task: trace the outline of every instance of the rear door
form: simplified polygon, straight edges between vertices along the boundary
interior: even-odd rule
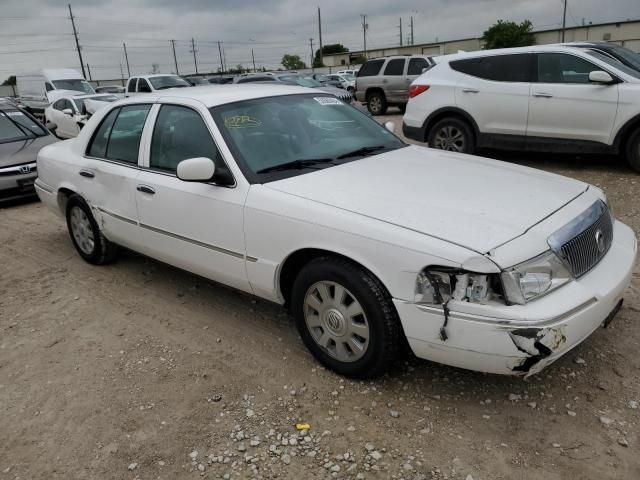
[[[450,63],[452,69],[465,74],[455,87],[455,96],[457,105],[472,116],[476,122],[481,133],[513,136],[523,143],[526,134],[529,102],[534,56],[527,53],[498,55],[457,60]]]
[[[386,64],[382,73],[382,80],[383,86],[387,99],[387,101],[397,103],[406,103],[408,100],[408,80],[405,75],[407,60],[406,58],[392,58]]]
[[[610,84],[590,83],[589,72],[604,69],[581,57],[566,53],[537,53],[537,82],[533,84],[529,101],[529,114],[527,134],[532,140],[537,137],[563,139],[584,140],[606,144],[610,139],[618,107],[618,84]]]

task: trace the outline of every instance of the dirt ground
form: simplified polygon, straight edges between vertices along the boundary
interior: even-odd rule
[[[385,378],[361,383],[342,378],[321,368],[304,348],[288,315],[279,307],[239,293],[133,253],[125,253],[113,266],[97,267],[85,264],[73,249],[64,224],[37,202],[25,202],[0,208],[0,479],[352,478],[357,479],[640,479],[639,445],[640,356],[638,323],[640,278],[637,271],[618,317],[544,372],[527,380],[480,374],[409,358],[398,363]],[[501,158],[585,180],[605,189],[618,219],[640,230],[640,178],[615,159],[499,154]],[[310,429],[297,432],[295,423],[309,423]]]

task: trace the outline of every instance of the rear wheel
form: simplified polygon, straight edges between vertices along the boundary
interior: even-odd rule
[[[449,151],[468,154],[473,153],[475,148],[473,132],[466,122],[456,117],[448,117],[438,121],[430,130],[427,140],[429,146],[433,148]]]
[[[66,215],[68,230],[72,241],[77,251],[84,260],[90,263],[98,265],[112,262],[116,258],[117,252],[117,246],[104,237],[99,228],[93,216],[90,208],[84,200],[78,195],[73,195],[67,200]]]
[[[625,153],[627,162],[632,169],[640,173],[640,128],[637,128],[631,135],[628,140],[626,145],[626,149]]]
[[[316,358],[329,368],[343,375],[360,378],[366,378],[380,375],[393,362],[403,345],[401,325],[389,294],[379,281],[369,272],[348,260],[332,257],[322,257],[313,260],[302,269],[295,281],[292,294],[292,309],[299,332],[305,344]]]
[[[384,115],[387,110],[387,102],[384,93],[380,92],[374,92],[368,95],[367,102],[367,107],[369,111],[372,115]]]

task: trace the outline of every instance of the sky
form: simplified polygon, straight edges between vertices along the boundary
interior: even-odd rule
[[[121,64],[124,77],[128,77],[122,43],[126,42],[131,74],[151,73],[154,63],[162,73],[175,72],[170,40],[174,38],[180,75],[196,73],[190,39],[194,40],[199,72],[216,72],[220,66],[220,49],[228,67],[240,65],[252,68],[252,49],[257,67],[278,68],[284,53],[296,54],[309,64],[311,53],[310,38],[318,49],[317,7],[321,7],[323,44],[341,43],[351,50],[363,49],[362,14],[368,15],[367,47],[375,48],[399,45],[399,18],[406,38],[409,22],[413,15],[415,44],[479,36],[498,19],[518,21],[530,19],[537,31],[561,26],[563,0],[320,0],[314,2],[284,0],[71,0],[84,62],[90,65],[92,79],[115,79],[121,77]],[[0,0],[0,81],[12,74],[32,72],[42,68],[80,68],[66,0]],[[568,0],[567,26],[578,25],[584,21],[596,23],[640,18],[640,0],[608,0],[604,9],[602,0]]]

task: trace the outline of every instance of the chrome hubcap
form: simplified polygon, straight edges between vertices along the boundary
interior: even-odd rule
[[[362,306],[351,292],[336,282],[322,281],[314,284],[307,291],[304,302],[304,313],[306,325],[314,341],[332,357],[342,362],[353,362],[358,360],[366,353],[370,335],[369,325]]]
[[[76,243],[82,252],[89,255],[93,252],[95,240],[92,227],[88,217],[80,207],[74,206],[71,210],[70,217],[71,231]]]
[[[369,102],[372,111],[376,112],[380,111],[381,107],[381,99],[378,97],[372,97]]]
[[[439,130],[436,135],[434,141],[434,147],[439,149],[457,152],[463,152],[465,148],[466,144],[464,133],[454,126],[446,126]]]

